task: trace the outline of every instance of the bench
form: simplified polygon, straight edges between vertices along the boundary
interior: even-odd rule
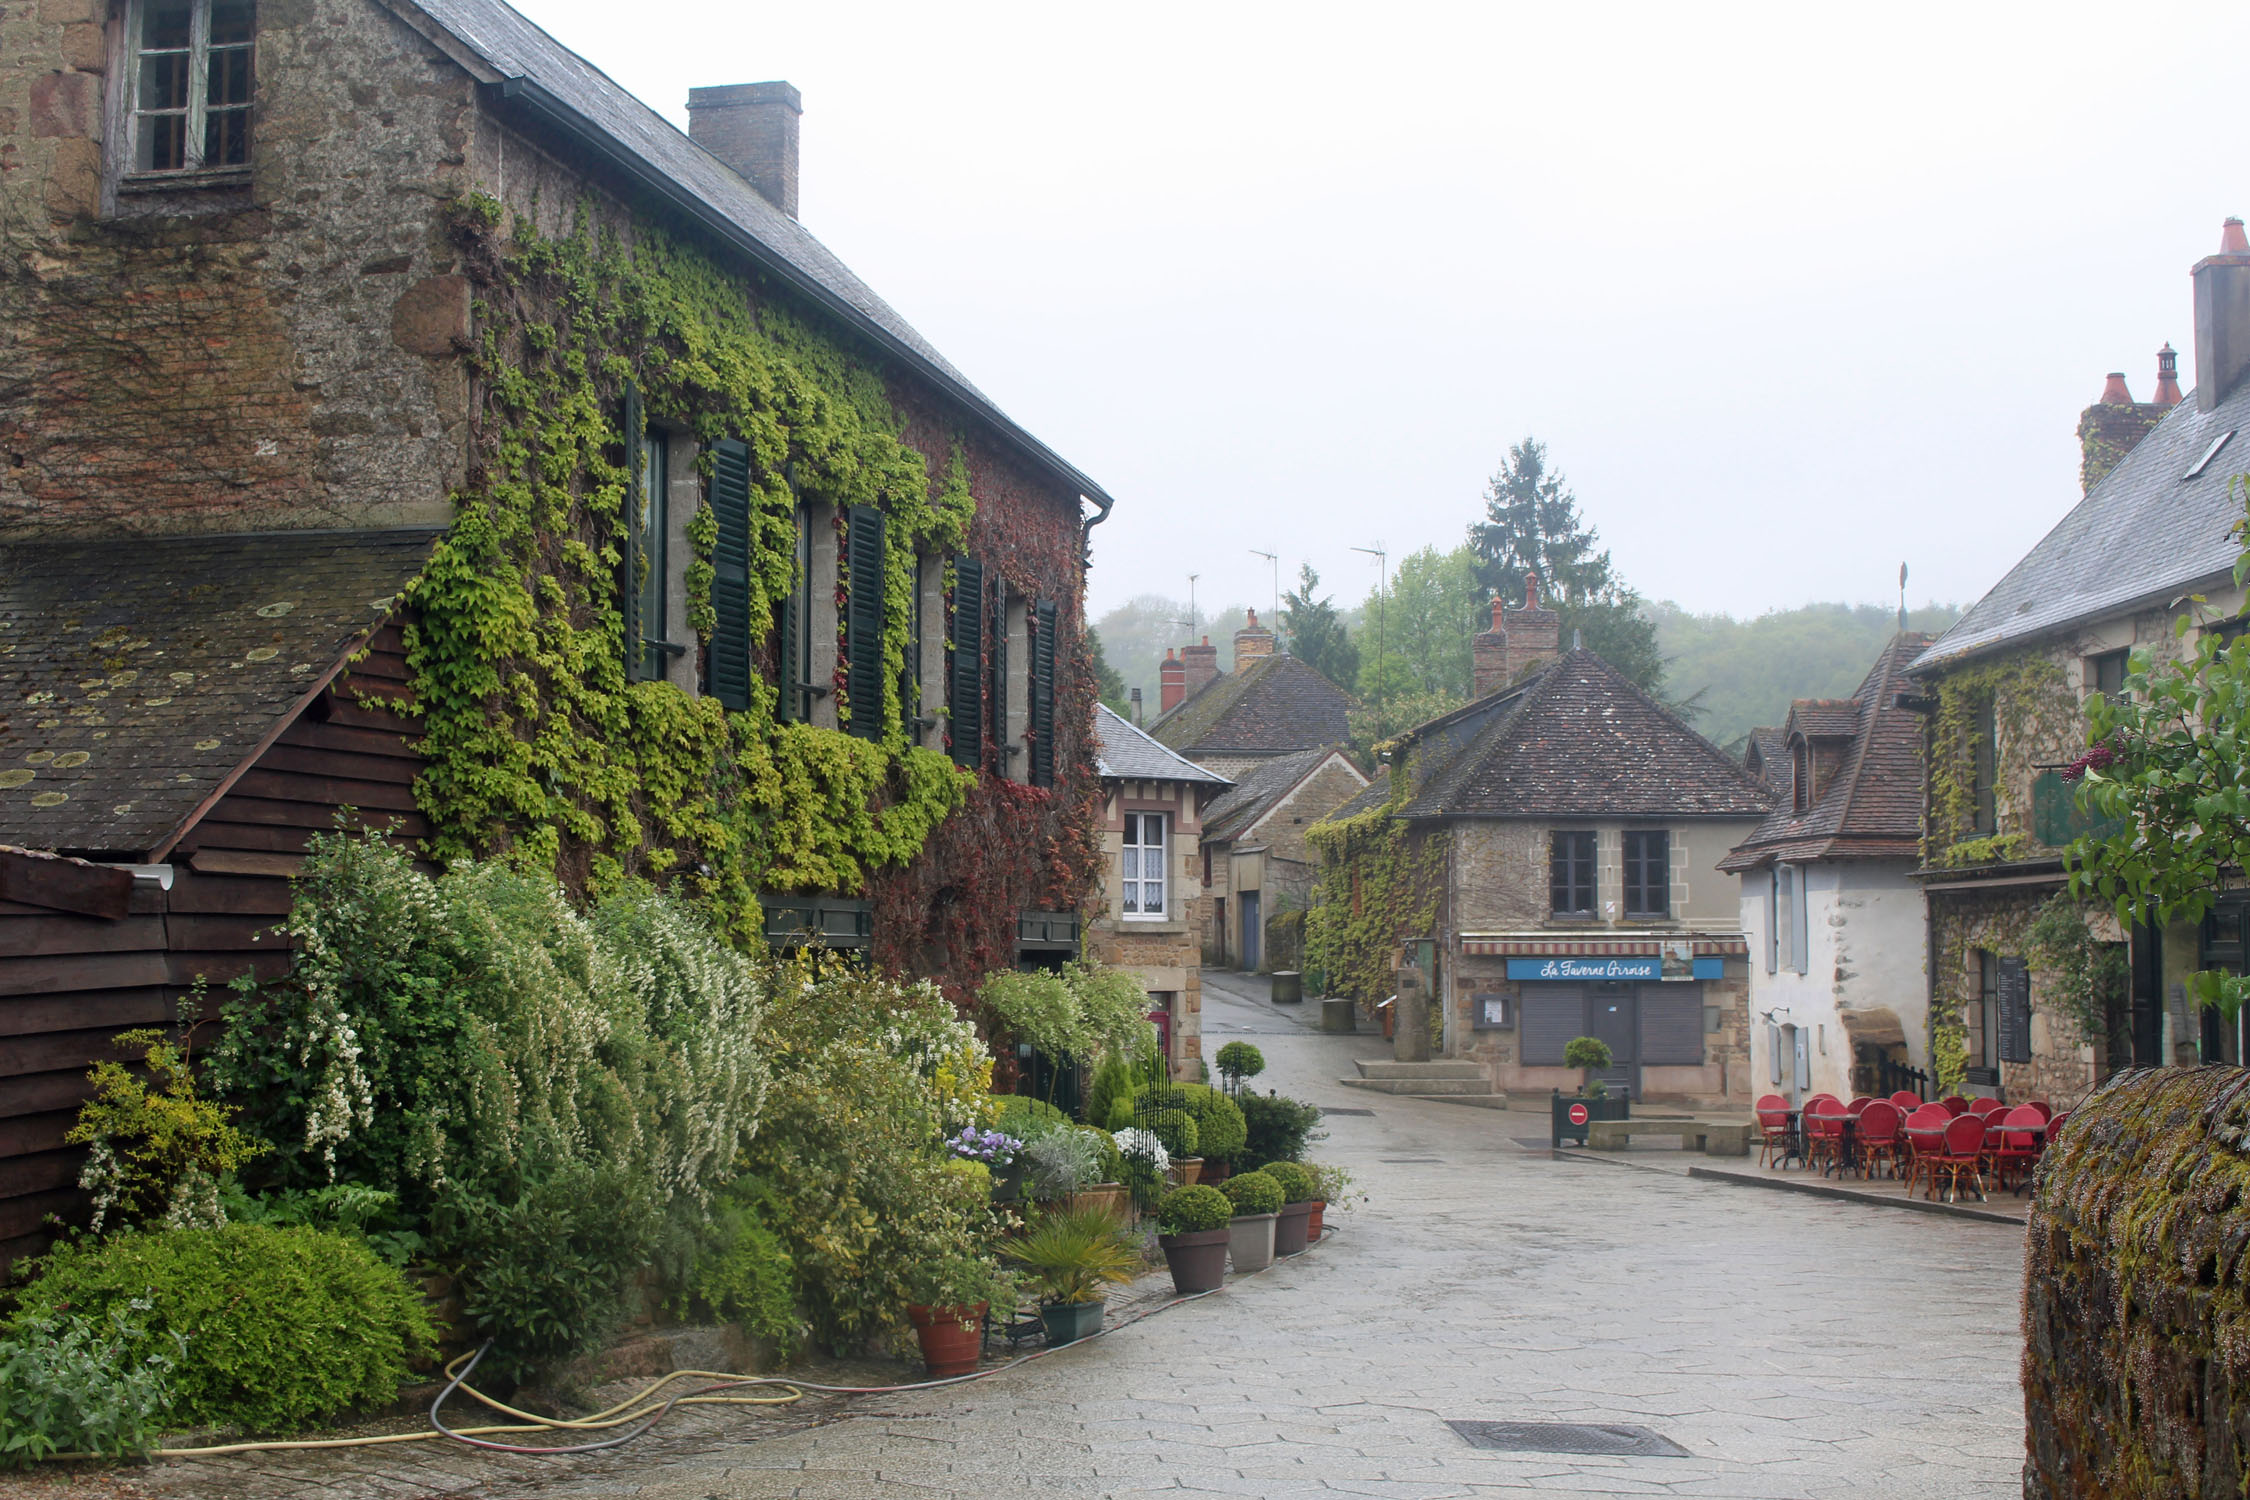
[[[1678,1136],[1686,1150],[1700,1150],[1709,1156],[1747,1156],[1755,1125],[1745,1122],[1726,1123],[1677,1119],[1631,1119],[1618,1121],[1593,1121],[1588,1125],[1588,1148],[1596,1150],[1615,1151],[1629,1149],[1634,1134]]]

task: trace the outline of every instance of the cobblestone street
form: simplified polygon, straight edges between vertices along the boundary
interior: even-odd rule
[[[1333,1115],[1321,1154],[1356,1171],[1372,1199],[1321,1249],[1216,1295],[968,1388],[862,1403],[847,1420],[763,1442],[553,1486],[542,1495],[635,1495],[660,1500],[782,1496],[1091,1496],[1171,1491],[1260,1496],[1331,1493],[1415,1498],[1546,1493],[1763,1497],[1995,1497],[2018,1492],[2022,1445],[2016,1358],[2022,1234],[2007,1226],[1711,1184],[1527,1152],[1511,1138],[1539,1134],[1544,1117],[1374,1096],[1336,1085],[1354,1055],[1382,1055],[1379,1040],[1321,1037],[1270,1006],[1227,997],[1239,977],[1205,975],[1205,1045],[1253,1034],[1271,1064],[1259,1082],[1354,1114]],[[1691,1456],[1627,1458],[1480,1452],[1444,1425],[1450,1419],[1628,1423],[1654,1428]]]

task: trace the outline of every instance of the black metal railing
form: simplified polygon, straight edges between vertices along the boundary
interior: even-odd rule
[[[1878,1058],[1875,1063],[1875,1088],[1872,1092],[1879,1096],[1886,1096],[1902,1091],[1913,1092],[1917,1098],[1925,1101],[1929,1100],[1929,1075],[1925,1070],[1910,1067],[1886,1058]]]

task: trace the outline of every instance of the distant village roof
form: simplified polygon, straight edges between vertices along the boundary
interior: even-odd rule
[[[1744,752],[1745,768],[1762,780],[1779,795],[1787,796],[1790,784],[1790,759],[1787,752],[1784,731],[1778,726],[1759,726],[1749,731]]]
[[[484,83],[498,104],[587,141],[610,165],[623,170],[813,301],[920,370],[983,419],[1022,454],[1106,509],[1112,501],[1102,488],[1014,422],[820,242],[732,170],[592,64],[571,51],[502,0],[386,0],[422,30],[432,25],[443,34],[431,38]]]
[[[1346,692],[1296,656],[1276,652],[1218,677],[1149,726],[1152,735],[1185,755],[1220,753],[1278,754],[1338,744],[1349,740],[1348,712],[1354,701]]]
[[[299,532],[21,543],[0,547],[0,843],[131,860],[160,848],[282,727],[293,708],[317,693],[396,605],[398,594],[423,566],[439,533],[419,531]]]
[[[1204,842],[1227,841],[1253,826],[1333,756],[1341,755],[1341,747],[1331,745],[1268,759],[1242,775],[1233,786],[1205,810],[1202,822]]]
[[[1403,761],[1415,781],[1398,813],[1413,820],[1458,817],[1759,817],[1770,811],[1773,796],[1765,784],[1588,649],[1566,652],[1517,684],[1416,728],[1395,742],[1394,768]]]
[[[1862,704],[1856,699],[1801,699],[1794,702],[1783,734],[1785,744],[1790,733],[1802,734],[1807,740],[1849,738],[1856,734],[1861,721]]]
[[[1978,602],[1907,667],[1918,674],[2073,625],[2138,608],[2164,605],[2228,574],[2243,547],[2231,530],[2243,518],[2242,500],[2231,491],[2233,481],[2250,463],[2250,383],[2246,381],[2209,413],[2199,411],[2193,398],[2180,402]]]
[[[1105,705],[1097,704],[1095,731],[1099,775],[1110,780],[1166,780],[1223,786],[1231,785],[1228,780],[1174,753]]]
[[[1803,734],[1808,721],[1826,731],[1837,722],[1839,705],[1849,709],[1854,720],[1849,753],[1814,805],[1801,814],[1794,812],[1788,776],[1792,757],[1783,750],[1781,800],[1775,811],[1717,865],[1721,871],[1740,872],[1778,861],[1797,863],[1827,859],[1918,858],[1923,799],[1923,720],[1894,701],[1908,683],[1905,668],[1929,646],[1929,635],[1900,632],[1877,659],[1852,700],[1800,700],[1793,708],[1784,735]]]

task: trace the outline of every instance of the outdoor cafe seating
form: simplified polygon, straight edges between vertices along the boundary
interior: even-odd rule
[[[1815,1094],[1794,1107],[1783,1095],[1765,1094],[1754,1105],[1761,1139],[1760,1166],[1786,1171],[1793,1163],[1824,1175],[1857,1175],[1870,1180],[1886,1174],[1909,1192],[1958,1200],[1965,1187],[1983,1200],[1988,1181],[2003,1189],[2027,1190],[2037,1161],[2068,1115],[2038,1099],[2011,1107],[1999,1100],[1953,1096],[1927,1103],[1904,1091],[1888,1097],[1861,1096],[1845,1102],[1830,1094]]]

